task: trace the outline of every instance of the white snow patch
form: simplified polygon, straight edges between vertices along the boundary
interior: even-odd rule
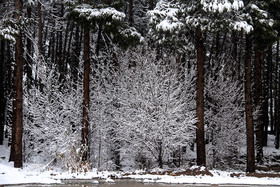
[[[105,181],[105,182],[110,183],[114,183],[115,181],[113,179],[109,178],[108,177]]]
[[[117,178],[121,178],[125,174],[121,172],[101,171],[101,172],[94,168],[91,172],[78,174],[76,173],[70,173],[66,171],[52,170],[44,170],[42,164],[29,164],[24,167],[24,169],[20,169],[14,168],[12,162],[8,162],[9,154],[9,148],[5,145],[0,147],[0,185],[14,184],[18,184],[37,183],[46,184],[61,183],[61,179],[83,179],[92,180],[92,183],[100,183],[96,178],[105,179],[104,182],[111,183],[116,182],[110,177],[113,176]],[[251,185],[266,186],[271,185],[280,186],[280,178],[268,178],[246,177],[241,175],[241,177],[233,177],[229,176],[234,172],[229,172],[217,170],[209,170],[214,176],[184,176],[186,175],[179,176],[159,175],[143,174],[144,171],[136,171],[132,174],[125,177],[137,180],[135,181],[141,180],[145,183],[159,183],[192,184],[210,184],[221,185],[225,184],[240,185]],[[273,143],[274,137],[270,135],[268,137],[268,146],[264,148],[264,154],[280,154],[280,150],[273,149]],[[198,168],[202,171],[206,169],[205,167],[192,166],[194,167],[189,168],[193,170]],[[163,170],[157,168],[152,171],[162,172]],[[240,173],[240,170],[235,172]]]
[[[279,185],[280,187],[280,179],[278,178],[267,178],[245,177],[239,177],[241,178],[234,177],[230,177],[230,173],[228,172],[214,170],[212,171],[213,177],[209,176],[180,176],[158,175],[129,175],[128,177],[139,180],[139,179],[143,179],[144,181],[151,182],[161,183],[186,184],[216,184],[220,185],[227,184],[248,185]]]
[[[20,184],[27,183],[38,183],[47,184],[56,183],[60,183],[60,180],[58,180],[52,179],[48,172],[44,172],[42,173],[38,171],[30,171],[27,169],[18,169],[13,167],[13,162],[10,162],[10,163],[3,164],[5,163],[0,163],[0,185],[9,184],[17,184],[22,183]]]

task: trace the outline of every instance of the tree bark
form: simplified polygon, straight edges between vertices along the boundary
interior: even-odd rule
[[[16,38],[15,55],[15,64],[16,62],[14,73],[15,77],[14,78],[14,91],[13,110],[13,114],[12,135],[12,144],[10,156],[10,161],[14,161],[14,167],[19,168],[23,167],[22,166],[22,135],[23,129],[22,110],[22,106],[23,96],[22,89],[23,67],[23,59],[22,36],[20,32],[19,34]],[[15,8],[16,12],[15,17],[18,21],[19,20],[21,15],[22,9],[22,1],[20,0],[15,0]]]
[[[26,55],[25,66],[25,70],[27,77],[27,88],[30,89],[33,81],[32,74],[32,60],[30,56],[32,55],[32,43],[31,39],[27,36],[26,47]],[[27,17],[30,18],[31,18],[31,13],[32,11],[31,6],[28,6],[27,9]]]
[[[134,23],[133,14],[133,0],[129,0],[129,24],[131,27]]]
[[[155,5],[154,4],[154,0],[149,0],[149,10],[153,10]]]
[[[42,54],[42,27],[43,29],[42,22],[42,16],[41,3],[42,2],[38,1],[37,9],[38,19],[38,45],[39,53]]]
[[[279,96],[280,90],[279,81],[277,86],[277,83],[276,86],[276,95],[275,97],[276,101],[274,102],[278,103],[275,105],[277,106],[276,109],[276,117],[275,115],[276,121],[278,123],[275,123],[276,127],[275,140],[275,148],[278,149],[279,149],[279,144],[280,134],[279,130],[280,132],[280,126],[279,121],[280,123],[279,116],[280,108],[279,110],[280,104]],[[276,84],[277,82],[277,80],[278,82],[280,77],[278,72],[279,68],[279,40],[277,41],[276,58],[276,74],[277,79]]]
[[[1,58],[0,65],[1,66],[0,69],[0,104],[0,145],[3,145],[4,133],[5,115],[5,108],[6,104],[5,95],[5,83],[4,70],[5,66],[4,59],[5,43],[3,39],[2,41],[0,38],[0,60]]]
[[[273,70],[272,53],[272,45],[269,45],[267,50],[267,54],[268,70],[268,93],[269,93],[268,97],[270,102],[269,103],[269,109],[268,107],[269,114],[269,118],[270,130],[273,135],[275,132],[274,124],[274,120],[273,103]]]
[[[82,144],[85,148],[84,152],[82,156],[83,161],[86,161],[88,158],[88,149],[89,141],[88,143],[89,137],[88,139],[89,133],[89,108],[90,96],[89,90],[90,76],[90,37],[89,28],[85,27],[84,30],[84,68],[83,87],[83,109],[82,128]],[[85,0],[84,3],[88,3],[88,0]]]
[[[263,133],[263,129],[261,115],[261,93],[262,89],[261,84],[261,56],[260,47],[256,44],[254,48],[255,54],[254,64],[255,68],[254,79],[254,88],[255,86],[254,93],[255,108],[260,111],[257,112],[257,118],[255,122],[256,128],[256,155],[257,163],[261,163],[263,158],[263,147],[262,143]]]
[[[206,157],[205,148],[204,127],[204,71],[205,51],[204,43],[201,31],[198,27],[195,32],[195,38],[197,54],[197,109],[196,109],[198,121],[197,124],[196,134],[197,152],[197,165],[202,166],[206,166]]]
[[[62,29],[63,31],[63,26],[61,26],[60,29],[57,34],[57,42],[56,49],[59,55],[57,55],[56,59],[57,65],[58,63],[59,73],[59,81],[62,82],[64,81],[66,72],[65,63],[63,61],[63,36]],[[64,6],[65,5],[61,4],[60,17],[63,17],[64,15]],[[68,34],[68,31],[65,32]],[[66,38],[65,39],[66,41]]]
[[[78,75],[79,61],[81,46],[80,35],[82,35],[80,31],[80,29],[79,25],[76,25],[74,40],[75,40],[75,44],[73,45],[75,45],[74,50],[72,56],[71,69],[73,82],[76,83],[73,85],[76,85],[78,81]]]
[[[263,68],[263,74],[262,78],[263,82],[262,87],[262,96],[261,113],[261,118],[263,129],[263,137],[262,142],[263,146],[267,146],[268,134],[269,119],[268,114],[268,107],[269,109],[268,98],[269,93],[268,86],[268,73],[267,68],[267,61],[265,65],[264,65],[266,68]]]
[[[252,50],[252,44],[251,37],[250,35],[246,35],[246,44],[245,65],[245,102],[246,122],[246,132],[247,138],[246,136],[247,142],[247,172],[255,172],[255,161],[254,142],[254,129],[252,113],[252,105],[251,86],[252,86],[251,81],[252,68],[251,64]]]

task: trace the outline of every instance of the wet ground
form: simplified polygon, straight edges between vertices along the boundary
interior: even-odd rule
[[[25,185],[27,184],[21,185],[6,185],[2,187],[7,187],[35,187],[85,187],[193,187],[223,187],[273,187],[278,187],[269,185],[268,186],[260,185],[244,185],[224,184],[176,184],[172,184],[152,183],[145,183],[141,181],[129,180],[116,180],[113,182],[106,182],[102,180],[65,180],[60,184],[45,185],[39,184],[31,184]]]

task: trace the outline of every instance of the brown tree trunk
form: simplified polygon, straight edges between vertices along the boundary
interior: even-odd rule
[[[23,67],[23,53],[21,33],[16,37],[15,56],[15,70],[14,76],[15,74],[14,81],[14,91],[13,110],[13,114],[12,135],[12,144],[10,156],[10,161],[14,161],[14,167],[19,168],[23,167],[22,166],[22,137],[23,129],[22,110],[22,106],[23,96],[22,89]],[[21,14],[22,10],[22,1],[20,0],[15,0],[15,8],[16,12],[15,17],[16,19],[20,19]]]
[[[149,10],[153,10],[155,5],[154,0],[149,0]]]
[[[82,128],[82,144],[85,148],[84,152],[82,156],[83,161],[86,161],[88,157],[88,149],[89,141],[88,143],[89,137],[88,139],[89,133],[89,109],[90,95],[89,90],[90,76],[90,37],[89,28],[85,27],[84,30],[84,68],[83,87],[83,109]],[[84,3],[88,3],[88,0],[85,0]]]
[[[68,54],[68,49],[66,48],[68,48],[67,44],[68,40],[68,34],[70,31],[69,41],[69,47],[70,45],[72,37],[73,29],[73,27],[72,29],[70,23],[68,20],[65,30],[65,35],[63,47],[62,62],[64,65],[64,67],[67,67],[67,60],[66,62],[67,57],[66,54]],[[67,73],[66,70],[68,68],[65,68],[65,73]],[[70,26],[70,30],[69,29]],[[70,65],[71,67],[71,64]]]
[[[256,44],[254,48],[255,54],[254,64],[255,68],[254,79],[254,85],[255,89],[254,90],[254,94],[255,108],[259,110],[257,114],[257,118],[255,122],[256,128],[256,155],[257,163],[261,163],[263,158],[263,147],[262,143],[263,133],[263,129],[261,115],[261,90],[262,92],[261,83],[261,54],[259,46]]]
[[[6,104],[5,93],[5,72],[4,72],[6,68],[5,67],[4,59],[5,57],[4,53],[5,51],[5,41],[0,39],[0,74],[0,145],[3,145],[4,133],[5,115],[5,108]]]
[[[38,17],[38,45],[39,53],[42,54],[42,27],[43,29],[42,22],[42,14],[41,7],[41,3],[42,2],[38,1],[37,11]]]
[[[246,121],[246,125],[247,145],[247,172],[255,172],[255,162],[254,141],[254,129],[252,113],[252,105],[251,86],[252,86],[251,81],[252,67],[251,65],[252,47],[251,35],[246,35],[246,44],[245,65],[245,103]]]
[[[80,34],[81,33],[83,32],[80,32],[80,28],[77,24],[75,31],[75,45],[73,53],[71,65],[72,77],[75,84],[76,84],[78,80],[78,76],[79,60],[81,47]]]
[[[267,51],[268,70],[268,82],[269,102],[269,109],[268,107],[269,113],[269,121],[271,133],[274,134],[275,132],[274,124],[274,120],[273,103],[273,70],[272,53],[272,45],[269,45]]]
[[[279,98],[280,90],[279,82],[278,82],[278,86],[276,83],[276,98],[275,96],[276,102],[275,100],[277,108],[276,109],[276,114],[275,119],[276,117],[276,124],[275,122],[276,127],[275,140],[275,148],[278,149],[279,149],[279,145],[280,131],[279,133],[280,129],[280,126],[279,121],[280,123],[279,117],[280,107],[279,109],[280,102]],[[277,41],[276,58],[276,69],[277,81],[275,82],[279,81],[279,80],[280,77],[278,72],[279,68],[279,40]]]
[[[33,81],[31,80],[33,79],[32,76],[32,59],[30,57],[32,54],[32,44],[31,40],[27,35],[26,48],[26,54],[25,67],[25,71],[27,75],[27,87],[30,88],[32,84]],[[31,18],[31,6],[28,6],[27,9],[27,17],[30,18]]]
[[[195,32],[195,38],[197,54],[197,109],[196,109],[198,121],[197,124],[196,134],[197,152],[197,165],[202,166],[206,166],[206,157],[205,148],[204,127],[204,71],[205,51],[204,43],[201,31],[198,27]]]
[[[262,61],[266,63],[263,66],[262,81],[262,95],[261,112],[261,117],[263,129],[263,140],[262,142],[263,146],[267,146],[268,134],[269,119],[268,112],[269,105],[268,102],[269,97],[268,80],[269,75],[268,68],[268,62],[264,60],[264,57],[262,57]],[[265,56],[264,54],[263,56]]]
[[[62,82],[63,82],[65,78],[66,70],[65,65],[63,61],[63,36],[62,29],[63,31],[63,26],[61,26],[60,29],[61,30],[57,32],[57,40],[56,49],[58,53],[58,55],[56,57],[56,61],[58,65],[59,71],[59,81]],[[63,17],[64,15],[64,6],[65,5],[61,4],[60,17]],[[66,32],[67,34],[67,31]],[[65,39],[66,41],[66,38]]]
[[[133,14],[133,0],[129,0],[129,24],[131,27],[134,23]]]

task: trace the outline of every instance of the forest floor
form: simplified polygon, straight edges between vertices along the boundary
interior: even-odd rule
[[[9,149],[6,145],[0,146],[0,186],[4,185],[15,184],[61,184],[65,183],[65,180],[84,180],[91,181],[91,183],[105,182],[109,183],[113,183],[118,180],[133,180],[145,183],[157,183],[180,184],[207,184],[210,186],[229,185],[247,185],[270,186],[280,186],[280,150],[276,150],[273,148],[274,144],[271,140],[268,146],[264,148],[265,161],[263,165],[257,167],[257,171],[251,174],[241,171],[234,171],[208,170],[207,168],[194,166],[185,170],[167,171],[159,169],[154,169],[148,172],[146,171],[136,171],[128,173],[122,172],[98,171],[95,169],[85,174],[70,173],[56,169],[47,169],[41,164],[29,164],[24,166],[23,169],[17,169],[13,167],[13,163],[8,162],[9,154]]]

